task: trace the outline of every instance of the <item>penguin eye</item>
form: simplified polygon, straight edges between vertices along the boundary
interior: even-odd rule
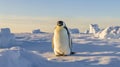
[[[58,26],[62,26],[63,25],[63,21],[58,21],[57,24]]]

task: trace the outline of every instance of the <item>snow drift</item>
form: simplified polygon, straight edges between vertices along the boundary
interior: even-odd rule
[[[119,67],[120,65],[120,41],[119,39],[105,40],[101,40],[92,36],[90,35],[92,34],[73,34],[71,35],[73,39],[73,51],[77,52],[76,53],[75,55],[67,56],[57,57],[55,56],[51,46],[52,33],[46,34],[40,34],[22,33],[19,33],[15,34],[15,39],[17,42],[10,48],[0,48],[0,67],[81,67],[79,66],[84,67]]]
[[[21,47],[16,46],[18,47],[13,47],[4,49],[0,49],[0,67],[42,67],[40,66],[45,67],[46,67],[48,66],[44,64],[45,62],[45,61],[41,56],[40,57],[36,51],[29,51]]]
[[[14,34],[11,33],[9,28],[1,28],[0,31],[0,47],[6,47],[11,46],[9,45],[15,41],[15,39]]]
[[[0,49],[0,55],[1,53],[0,60],[0,67],[21,67],[22,64],[22,67],[31,67],[30,64],[30,62],[23,57],[22,58],[22,53],[24,53],[24,52],[21,48],[17,47],[13,47],[9,49]]]
[[[120,26],[112,26],[108,27],[101,31],[95,34],[95,37],[100,37],[98,38],[105,39],[103,38],[108,39],[120,39]]]

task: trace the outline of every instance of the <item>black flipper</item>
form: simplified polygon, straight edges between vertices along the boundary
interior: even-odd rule
[[[65,26],[64,28],[66,29],[69,39],[69,47],[72,52],[72,40],[70,36],[70,33],[67,27]]]

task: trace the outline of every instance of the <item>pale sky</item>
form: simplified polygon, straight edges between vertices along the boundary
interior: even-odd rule
[[[11,28],[11,31],[16,33],[25,32],[32,32],[33,29],[40,29],[43,31],[49,32],[53,32],[53,30],[55,26],[57,21],[62,20],[66,23],[69,28],[78,28],[83,32],[87,29],[89,28],[89,24],[97,24],[102,28],[106,28],[104,27],[115,25],[119,25],[120,27],[120,0],[0,0],[0,28],[5,28],[7,27]]]

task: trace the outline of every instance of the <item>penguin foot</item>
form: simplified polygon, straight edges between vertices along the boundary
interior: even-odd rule
[[[58,57],[61,56],[64,56],[64,54],[55,55]]]
[[[60,54],[55,56],[58,56],[56,57],[63,56],[67,56],[69,55]]]
[[[71,56],[73,54],[75,54],[75,52],[71,52]]]
[[[55,56],[58,56],[56,57],[63,56],[69,56],[64,54],[59,54]],[[75,52],[71,52],[70,55],[76,54],[75,53]]]

